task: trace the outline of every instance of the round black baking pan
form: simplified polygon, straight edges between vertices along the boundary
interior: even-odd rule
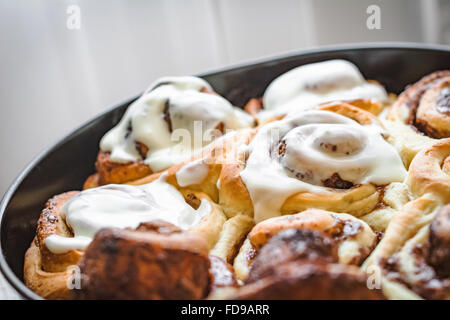
[[[6,278],[23,297],[29,299],[40,298],[23,284],[23,270],[24,254],[35,234],[36,222],[47,199],[56,194],[81,188],[86,177],[94,172],[94,166],[100,138],[117,123],[130,103],[136,99],[135,97],[99,115],[57,142],[54,146],[44,151],[35,159],[28,166],[13,183],[4,196],[0,206],[0,267]],[[200,75],[212,85],[216,91],[238,106],[242,106],[251,98],[261,96],[269,83],[277,76],[299,65],[338,58],[349,60],[358,66],[366,78],[380,81],[389,92],[400,93],[405,86],[416,81],[425,75],[437,70],[450,69],[450,47],[446,46],[400,43],[378,44],[371,44],[344,46],[304,51],[232,67]]]

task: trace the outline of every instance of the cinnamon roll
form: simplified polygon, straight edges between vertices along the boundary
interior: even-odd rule
[[[81,276],[81,282],[79,288],[70,289],[71,296],[76,299],[131,299],[135,300],[178,299],[202,299],[208,294],[212,280],[209,273],[210,262],[208,256],[208,246],[204,239],[193,233],[184,232],[173,226],[169,232],[156,232],[152,226],[148,229],[144,224],[136,230],[105,228],[98,232],[79,263]]]
[[[197,234],[183,231],[172,224],[159,221],[141,224],[136,230],[107,228],[98,232],[79,263],[81,278],[80,288],[71,289],[71,296],[76,299],[137,299],[141,300],[170,299],[201,299],[220,295],[228,289],[235,289],[238,285],[232,266],[216,256],[208,255],[208,246],[204,239]]]
[[[367,285],[367,279],[364,273],[354,266],[337,264],[338,256],[336,242],[326,234],[318,231],[291,229],[285,229],[273,236],[262,248],[256,257],[244,285],[231,297],[237,299],[381,299],[385,298],[379,290],[371,290]]]
[[[66,282],[71,272],[68,268],[76,264],[82,256],[96,234],[101,228],[127,228],[136,229],[141,223],[161,219],[178,227],[183,230],[188,230],[202,238],[209,250],[213,249],[218,240],[224,223],[226,219],[220,207],[213,202],[206,194],[187,190],[180,192],[165,181],[165,175],[154,182],[140,186],[118,185],[109,185],[86,190],[79,193],[75,192],[66,193],[53,198],[48,202],[39,219],[36,237],[33,241],[25,256],[24,276],[26,284],[38,294],[46,298],[67,298],[68,292]]]
[[[392,133],[392,139],[394,144],[398,149],[401,154],[406,165],[409,165],[415,155],[422,149],[426,147],[437,139],[447,138],[450,137],[450,71],[446,70],[436,72],[426,76],[413,85],[408,86],[395,103],[390,108],[387,117],[388,127]]]
[[[449,241],[450,235],[450,137],[436,142],[432,145],[418,153],[411,163],[409,172],[406,180],[414,200],[406,204],[391,221],[382,240],[365,263],[364,268],[371,266],[378,266],[383,272],[383,290],[388,297],[396,299],[407,298],[450,299],[450,280],[448,271],[450,267]]]
[[[154,82],[144,93],[141,97],[131,104],[120,122],[102,138],[96,164],[98,173],[88,178],[85,184],[85,188],[112,183],[122,183],[138,179],[152,173],[161,171],[173,165],[188,159],[217,137],[223,135],[226,131],[253,126],[253,117],[238,108],[232,106],[227,100],[215,93],[209,84],[200,78],[192,77],[164,77]]]
[[[208,83],[197,77],[165,77],[155,82],[128,109],[119,123],[102,138],[97,159],[97,172],[86,180],[85,190],[59,194],[49,200],[39,218],[36,235],[25,255],[24,276],[26,285],[42,297],[50,299],[403,299],[450,299],[450,140],[449,133],[450,70],[431,74],[405,90],[391,107],[392,98],[379,83],[364,79],[355,65],[343,60],[333,60],[299,67],[280,76],[269,85],[262,98],[251,99],[242,111],[214,92]],[[368,275],[375,270],[382,290],[372,288]]]
[[[282,231],[288,229],[318,231],[327,235],[336,245],[336,262],[348,265],[360,265],[363,261],[370,253],[377,243],[377,236],[365,222],[348,214],[331,212],[317,209],[310,209],[293,215],[288,215],[272,218],[259,223],[252,229],[234,262],[234,265],[238,279],[243,280],[247,279],[248,272],[253,269],[254,257],[258,255],[261,248],[265,246],[269,241],[273,237]]]
[[[379,114],[386,105],[390,104],[391,100],[383,87],[375,81],[366,81],[363,76],[355,65],[348,61],[342,60],[331,60],[327,61],[304,65],[293,69],[281,75],[270,83],[265,92],[262,101],[264,111],[260,113],[258,117],[262,120],[312,108],[320,104],[333,101],[357,101],[358,106],[375,114]],[[254,106],[257,101],[253,101],[252,108],[254,110]]]
[[[242,214],[253,216],[256,222],[284,214],[292,214],[310,208],[317,208],[348,213],[358,216],[372,212],[382,197],[381,188],[393,182],[402,182],[406,175],[406,171],[397,152],[384,138],[385,131],[375,116],[363,110],[345,103],[335,103],[322,106],[319,109],[292,114],[279,121],[272,122],[260,128],[247,150],[246,161],[223,167],[220,176],[219,202],[227,216]]]

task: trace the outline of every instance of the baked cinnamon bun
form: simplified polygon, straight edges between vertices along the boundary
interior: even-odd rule
[[[275,235],[262,247],[254,260],[244,286],[239,289],[232,297],[236,299],[384,299],[380,290],[368,288],[366,275],[358,268],[350,265],[338,264],[338,250],[336,241],[325,233],[303,229],[284,229]]]
[[[85,184],[85,188],[112,183],[123,183],[141,178],[155,172],[159,172],[173,165],[188,159],[216,138],[228,131],[253,126],[253,117],[238,108],[232,106],[227,100],[215,93],[209,84],[202,79],[195,77],[163,77],[152,84],[139,99],[132,103],[119,123],[102,138],[96,164],[97,174],[89,177]]]
[[[364,268],[371,266],[378,266],[383,272],[383,290],[389,298],[398,299],[405,298],[450,299],[450,256],[449,252],[450,241],[450,137],[439,141],[418,153],[411,163],[407,179],[407,183],[414,200],[406,204],[391,221],[382,240],[365,263]]]
[[[335,101],[354,101],[360,107],[376,115],[380,113],[386,105],[390,104],[391,100],[384,88],[377,81],[366,81],[356,66],[350,62],[345,60],[331,60],[327,61],[304,65],[293,69],[281,75],[272,81],[265,91],[259,108],[256,107],[258,101],[253,99],[248,105],[249,110],[264,109],[257,117],[261,120],[265,120],[269,118],[282,116],[292,112],[296,112],[309,109],[323,103]]]
[[[301,230],[318,231],[325,234],[332,240],[336,248],[336,262],[348,265],[360,265],[373,249],[378,241],[377,236],[365,222],[348,214],[342,213],[337,213],[316,209],[310,209],[293,215],[288,215],[272,218],[259,223],[252,229],[234,262],[235,269],[237,278],[243,281],[248,278],[249,271],[253,269],[254,263],[253,258],[259,254],[260,249],[266,245],[270,239],[279,233],[283,230]]]
[[[354,65],[341,59],[298,67],[280,76],[271,83],[262,98],[251,99],[242,111],[214,92],[204,80],[194,77],[169,77],[158,80],[129,107],[121,121],[102,138],[97,161],[97,173],[87,179],[84,191],[62,193],[49,200],[39,218],[36,235],[25,256],[24,279],[29,288],[47,299],[326,299],[450,299],[450,202],[449,71],[436,72],[407,88],[395,104],[387,108],[392,99],[380,84],[366,80]],[[380,279],[381,289],[368,283],[374,268]],[[80,286],[72,286],[78,278]]]
[[[408,86],[395,103],[390,108],[387,117],[389,123],[388,127],[392,133],[393,142],[401,154],[405,163],[409,165],[415,155],[422,149],[426,147],[437,139],[446,138],[450,137],[450,71],[446,70],[436,72],[426,76],[413,85]]]
[[[393,182],[402,182],[406,175],[406,171],[397,152],[384,138],[385,131],[377,118],[370,113],[345,103],[331,103],[314,110],[292,114],[279,121],[272,122],[262,126],[248,147],[246,160],[223,168],[220,175],[219,202],[227,216],[242,214],[253,216],[256,222],[279,215],[296,213],[311,208],[317,208],[348,213],[359,216],[372,212],[382,197],[381,189]]]
[[[174,225],[183,230],[188,230],[202,238],[208,250],[212,250],[220,237],[222,229],[226,219],[220,207],[213,202],[206,194],[187,190],[180,192],[164,180],[164,175],[154,182],[140,186],[118,185],[109,185],[85,190],[79,193],[71,192],[56,196],[48,202],[39,219],[36,237],[33,241],[25,256],[24,276],[26,284],[37,293],[46,298],[67,298],[68,292],[66,282],[71,272],[68,268],[76,264],[99,230],[103,228],[127,228],[136,229],[141,223],[161,219]],[[227,256],[228,252],[217,250],[223,256]]]

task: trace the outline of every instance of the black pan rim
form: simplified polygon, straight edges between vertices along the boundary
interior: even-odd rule
[[[416,43],[414,42],[365,42],[361,43],[355,43],[316,47],[303,50],[291,51],[284,53],[265,57],[216,69],[196,75],[202,77],[214,75],[235,70],[246,67],[253,67],[271,62],[281,61],[305,55],[345,51],[369,51],[373,49],[384,50],[398,49],[420,51],[433,51],[450,52],[450,45]],[[79,125],[74,129],[69,132],[62,138],[51,144],[32,159],[29,163],[13,181],[2,198],[0,205],[0,240],[1,238],[1,227],[4,222],[4,213],[12,197],[25,178],[37,164],[53,150],[64,144],[70,137],[86,126],[92,123],[98,118],[119,107],[131,103],[139,96],[135,96],[113,106],[98,114],[91,119]],[[0,270],[9,283],[21,297],[31,300],[42,300],[43,298],[36,294],[23,283],[13,272],[6,261],[3,251],[3,246],[0,244]]]

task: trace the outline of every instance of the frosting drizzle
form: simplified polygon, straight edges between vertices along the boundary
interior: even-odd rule
[[[51,235],[45,239],[45,244],[50,251],[57,254],[65,253],[71,250],[85,250],[98,230],[105,227],[126,228],[136,228],[140,223],[160,219],[171,223],[183,229],[188,229],[196,224],[213,209],[207,200],[202,200],[197,210],[191,207],[185,200],[182,194],[173,186],[165,182],[166,175],[162,175],[159,179],[148,184],[140,186],[120,185],[108,185],[96,188],[84,190],[66,202],[62,208],[60,216],[73,232],[74,237],[65,237],[57,235]]]
[[[399,156],[393,147],[382,136],[382,128],[375,124],[362,125],[351,119],[333,112],[320,110],[311,110],[288,116],[282,120],[270,123],[260,129],[258,133],[250,144],[250,154],[245,168],[240,174],[250,194],[254,207],[254,217],[257,222],[280,214],[281,207],[288,197],[298,192],[327,193],[334,190],[327,187],[326,180],[338,174],[341,179],[354,185],[370,183],[377,185],[382,185],[397,181],[403,181],[406,175],[406,171]]]

